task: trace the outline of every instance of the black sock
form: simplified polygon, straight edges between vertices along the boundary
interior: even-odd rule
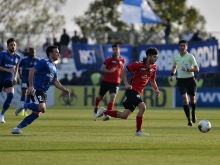
[[[191,103],[192,111],[193,116],[195,113],[196,104]]]
[[[98,108],[95,107],[94,110],[95,113],[97,113]]]
[[[190,110],[189,105],[183,105],[183,108],[186,116],[189,121],[190,118]]]

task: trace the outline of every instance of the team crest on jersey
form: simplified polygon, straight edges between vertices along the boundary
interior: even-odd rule
[[[147,69],[145,68],[141,68],[142,71],[145,71]]]
[[[140,98],[140,95],[138,94],[135,96],[138,98]]]
[[[18,58],[15,58],[15,62],[17,65],[18,61]]]
[[[152,73],[153,71],[153,69],[150,69],[149,72]]]
[[[119,64],[122,65],[122,61],[119,61]]]

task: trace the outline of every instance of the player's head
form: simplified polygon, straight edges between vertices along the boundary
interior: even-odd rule
[[[188,42],[184,40],[180,40],[178,46],[179,44],[179,49],[181,53],[186,53],[188,48]]]
[[[29,56],[30,58],[34,58],[36,54],[36,50],[32,47],[29,47]]]
[[[116,58],[120,56],[120,48],[119,44],[114,44],[112,45],[113,57],[115,57]]]
[[[153,47],[151,47],[147,49],[146,52],[146,56],[143,60],[143,62],[146,64],[150,64],[148,65],[153,64],[157,61],[158,57],[158,52],[157,48]]]
[[[48,48],[46,49],[47,57],[48,57],[53,61],[54,61],[58,60],[60,54],[59,53],[58,47],[53,45],[53,46],[46,47]]]
[[[7,47],[9,52],[13,54],[15,52],[16,48],[16,42],[14,38],[9,38],[7,41]]]

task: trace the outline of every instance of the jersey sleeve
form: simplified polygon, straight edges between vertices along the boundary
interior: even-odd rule
[[[155,79],[156,78],[156,74],[157,68],[155,65],[154,71],[151,77],[151,79]]]
[[[34,67],[37,71],[41,70],[46,67],[47,67],[47,62],[43,59],[41,59]]]
[[[108,59],[105,59],[104,63],[107,67],[108,66],[110,59],[111,58],[107,58]]]
[[[0,66],[2,62],[4,57],[4,53],[2,52],[0,52]]]
[[[127,66],[126,67],[127,71],[132,72],[137,70],[139,66],[137,62],[134,62],[132,63]]]
[[[194,56],[192,54],[191,59],[191,61],[194,66],[198,66],[197,62]]]
[[[22,67],[24,64],[24,60],[22,58],[19,63],[19,67]]]

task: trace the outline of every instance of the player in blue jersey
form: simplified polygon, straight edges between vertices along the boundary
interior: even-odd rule
[[[61,85],[57,77],[57,67],[55,63],[58,59],[60,55],[59,51],[57,46],[50,46],[46,49],[47,57],[49,58],[41,59],[29,72],[29,85],[28,92],[27,94],[31,96],[32,103],[22,103],[16,108],[15,113],[16,117],[22,110],[23,109],[27,108],[33,111],[32,112],[29,116],[28,116],[24,118],[22,122],[15,127],[12,131],[12,134],[22,134],[24,133],[20,130],[30,124],[34,121],[34,120],[38,118],[40,114],[45,112],[46,110],[46,106],[47,92],[52,83],[56,87],[62,91],[69,97],[70,97],[70,93],[68,89]]]
[[[28,50],[28,56],[25,57],[20,60],[19,67],[19,74],[22,81],[21,85],[22,91],[21,101],[23,102],[30,103],[30,98],[31,97],[27,96],[27,92],[29,84],[28,81],[28,77],[30,69],[34,67],[39,61],[40,59],[36,57],[35,58],[36,52],[37,51],[33,48],[31,46]],[[27,116],[27,107],[24,112],[24,110],[21,111],[20,115],[23,116]]]
[[[7,50],[0,52],[0,93],[3,89],[6,92],[7,96],[7,97],[3,105],[2,110],[0,116],[0,123],[5,123],[4,116],[5,113],[9,107],[13,98],[14,94],[14,85],[17,81],[18,65],[18,64],[20,60],[20,55],[15,52],[16,48],[16,42],[14,38],[11,38],[7,40]]]

